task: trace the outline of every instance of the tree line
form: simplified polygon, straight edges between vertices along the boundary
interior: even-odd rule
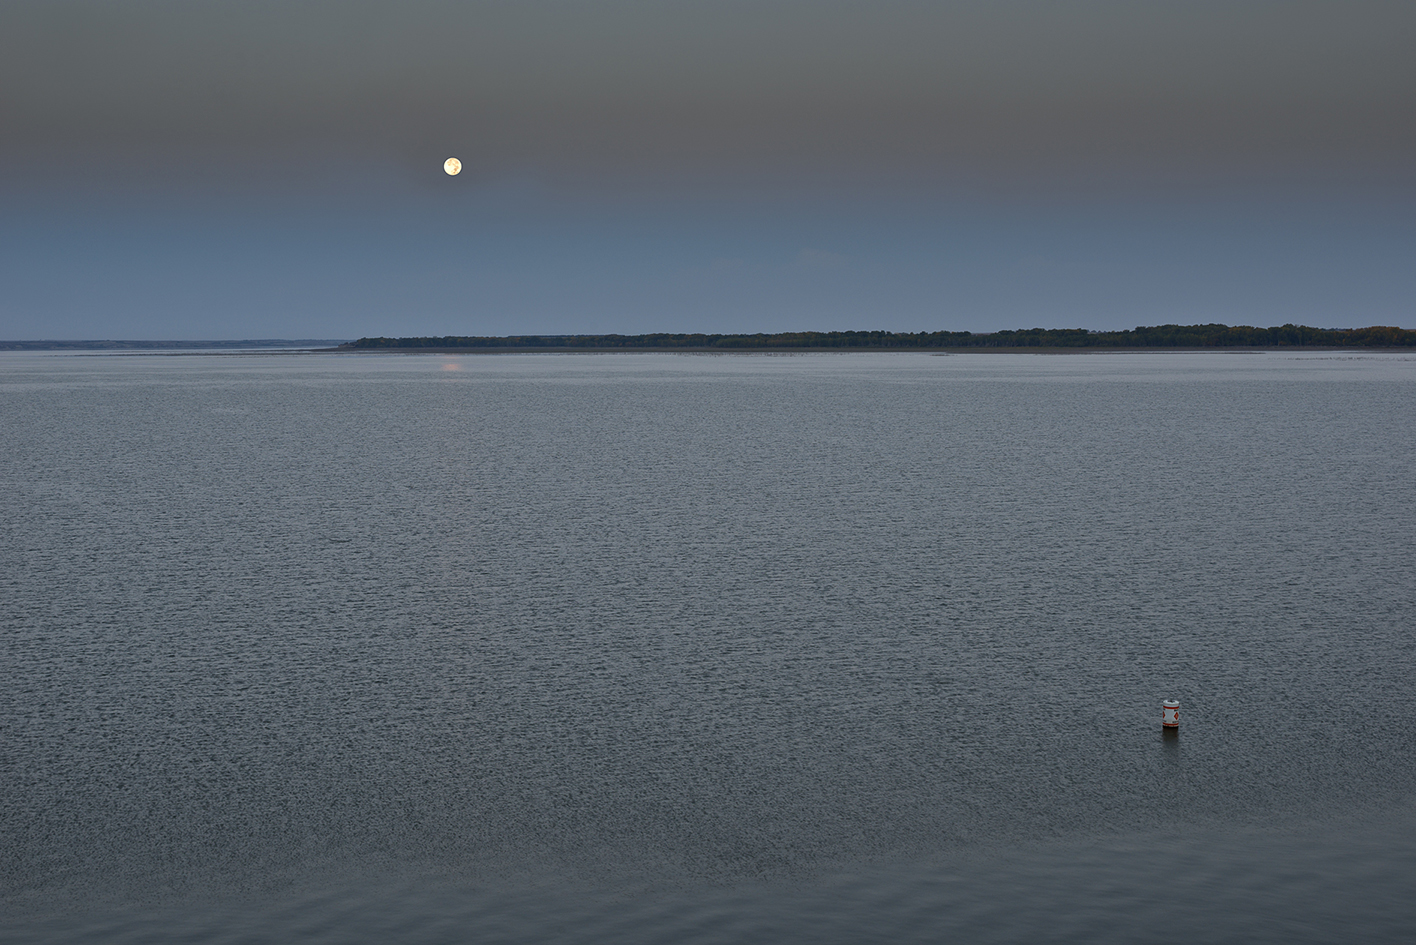
[[[663,333],[640,334],[402,337],[367,337],[339,346],[344,349],[567,349],[742,350],[765,349],[924,349],[1011,348],[1178,348],[1248,347],[1416,347],[1416,330],[1387,326],[1361,328],[1323,329],[1291,324],[1267,328],[1208,324],[1187,326],[1165,325],[1116,331],[1092,331],[1085,329],[1028,329],[978,333],[965,332],[815,331],[745,334]]]

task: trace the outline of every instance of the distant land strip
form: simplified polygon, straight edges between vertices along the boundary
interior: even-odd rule
[[[363,338],[337,346],[337,350],[433,349],[602,350],[662,350],[939,349],[1213,348],[1274,347],[1389,348],[1416,347],[1416,330],[1388,326],[1342,329],[1322,329],[1290,324],[1267,328],[1209,324],[1192,326],[1166,325],[1118,331],[1091,331],[1084,329],[1042,329],[1006,330],[989,333],[857,331],[759,333],[749,334],[656,333],[635,335],[533,335],[494,337],[470,336]]]

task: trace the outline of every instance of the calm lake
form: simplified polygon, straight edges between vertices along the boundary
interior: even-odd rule
[[[0,353],[0,937],[9,942],[670,943],[1411,941],[1416,928],[1416,354],[1366,352],[746,355],[142,355]],[[1182,701],[1179,736],[1162,735],[1160,702]]]

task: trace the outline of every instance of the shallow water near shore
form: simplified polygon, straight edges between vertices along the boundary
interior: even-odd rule
[[[1406,892],[1416,862],[1409,721],[1416,712],[1416,443],[1416,357],[1389,353],[1258,354],[673,356],[0,356],[1,523],[0,934],[13,941],[1130,941],[1174,933],[1183,941],[1406,941],[1416,928]],[[1182,700],[1180,736],[1159,732],[1161,699]]]

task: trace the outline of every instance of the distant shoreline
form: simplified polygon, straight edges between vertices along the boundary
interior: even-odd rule
[[[1405,350],[1405,348],[1292,346],[1252,347],[1068,347],[1021,346],[1017,347],[980,347],[924,348],[889,347],[861,348],[826,347],[808,348],[797,347],[737,349],[713,348],[632,348],[550,347],[461,348],[445,347],[372,349],[326,348],[293,353],[331,354],[358,356],[373,355],[472,355],[529,354],[602,355],[671,354],[732,356],[814,354],[854,355],[871,353],[882,354],[912,354],[930,356],[962,354],[1037,354],[1042,355],[1217,352],[1242,354],[1298,350],[1311,351],[1360,351]]]
[[[1085,329],[1045,329],[1003,330],[992,333],[852,331],[727,334],[678,333],[575,335],[363,337],[351,342],[326,339],[256,339],[224,341],[175,341],[123,340],[83,341],[0,341],[0,351],[96,351],[142,353],[299,353],[380,354],[619,353],[747,354],[884,352],[949,354],[968,353],[1058,353],[1168,351],[1416,350],[1416,330],[1389,326],[1325,329],[1289,324],[1267,328],[1210,324],[1187,326],[1164,325],[1117,331],[1092,331]]]
[[[1326,329],[1289,324],[1267,328],[1209,324],[1151,326],[1119,331],[1092,331],[1085,329],[1030,329],[977,333],[967,332],[813,331],[741,334],[677,333],[574,335],[367,337],[338,346],[341,351],[401,351],[433,353],[632,351],[702,353],[876,351],[923,351],[945,353],[982,351],[1179,350],[1323,348],[1416,348],[1416,331],[1390,326]]]
[[[1290,351],[1321,352],[1407,352],[1408,346],[1218,346],[1198,347],[1160,346],[1070,347],[1050,346],[914,348],[898,347],[849,348],[839,347],[767,347],[746,349],[712,348],[481,347],[475,348],[450,347],[358,349],[342,345],[318,347],[278,346],[146,346],[138,345],[89,347],[72,344],[49,347],[35,345],[15,346],[0,342],[0,353],[62,353],[141,357],[226,357],[328,355],[359,357],[366,356],[489,356],[523,354],[570,355],[631,355],[670,354],[702,356],[740,356],[910,354],[925,356],[1030,354],[1049,355],[1203,353],[1256,354]]]

